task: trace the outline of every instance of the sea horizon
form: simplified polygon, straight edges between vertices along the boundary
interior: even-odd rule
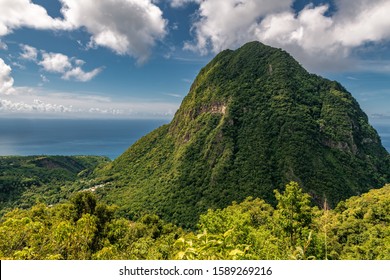
[[[49,155],[62,155],[66,156],[77,155],[84,155],[105,156],[113,160],[117,158],[139,139],[160,126],[171,122],[167,119],[77,119],[49,118],[2,118],[0,121],[0,156],[26,156]],[[381,137],[382,144],[390,153],[390,124],[380,123],[374,123],[373,126]]]
[[[22,118],[4,118],[0,120],[0,156],[26,156],[49,155],[61,155],[68,156],[75,155],[98,156],[105,156],[113,160],[126,151],[129,147],[143,136],[162,125],[168,123],[170,120],[154,119],[88,119],[36,118],[32,119]]]

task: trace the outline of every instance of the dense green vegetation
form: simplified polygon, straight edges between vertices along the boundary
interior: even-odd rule
[[[16,207],[27,208],[32,206],[38,201],[50,204],[69,198],[70,194],[83,188],[84,186],[83,182],[89,180],[94,169],[99,165],[108,163],[109,159],[104,157],[90,156],[30,156],[26,157],[14,156],[2,156],[0,159],[0,213],[4,213],[5,210]]]
[[[199,74],[171,123],[157,129],[139,140],[114,162],[102,157],[72,157],[50,156],[24,157],[0,157],[0,258],[5,259],[390,259],[390,184],[390,156],[383,147],[376,131],[369,125],[367,117],[351,94],[339,84],[308,73],[286,52],[252,42],[235,51],[227,50],[216,56]]]
[[[274,189],[281,190],[285,184],[292,180],[297,181],[317,205],[322,205],[326,197],[330,207],[335,207],[339,201],[381,186],[390,181],[390,157],[381,144],[378,134],[368,123],[368,119],[354,98],[340,84],[309,73],[304,69],[286,52],[254,42],[234,51],[227,50],[216,56],[199,74],[171,123],[161,127],[141,139],[111,164],[97,172],[97,178],[107,186],[96,191],[106,202],[118,204],[121,213],[132,219],[140,217],[144,213],[156,213],[166,220],[185,227],[194,227],[200,215],[209,209],[224,208],[233,201],[242,202],[247,196],[260,197],[275,207]]]
[[[282,192],[274,191],[277,204],[275,208],[258,198],[247,198],[240,204],[235,203],[223,209],[210,210],[201,216],[197,230],[193,231],[185,231],[174,225],[163,221],[155,215],[146,215],[134,222],[116,215],[117,207],[98,202],[91,192],[80,192],[72,196],[68,202],[49,206],[40,203],[27,210],[16,209],[3,216],[0,222],[0,259],[206,259],[390,259],[390,185],[369,192],[359,197],[354,197],[342,202],[333,210],[311,207],[309,196],[294,182],[290,182]]]
[[[362,259],[390,259],[390,188],[390,184],[378,190],[372,190],[359,197],[354,197],[342,202],[333,210],[311,207],[308,195],[302,192],[297,183],[292,182],[286,186],[286,190],[281,194],[276,190],[275,195],[277,202],[276,210],[262,200],[249,198],[240,204],[234,204],[222,210],[209,210],[207,214],[201,216],[199,234],[195,235],[191,233],[178,240],[181,250],[178,256],[183,259]]]

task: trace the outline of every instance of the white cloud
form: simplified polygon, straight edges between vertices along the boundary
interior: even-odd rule
[[[7,44],[1,41],[1,38],[0,41],[0,50],[7,50],[8,48]]]
[[[17,112],[20,113],[70,113],[73,111],[72,107],[68,107],[61,105],[46,103],[38,99],[34,99],[32,103],[27,103],[22,101],[18,102],[13,102],[9,100],[5,99],[0,99],[0,112],[13,113]]]
[[[58,53],[50,53],[42,52],[42,60],[38,64],[42,66],[45,71],[54,73],[58,73],[62,74],[62,79],[69,80],[73,79],[74,80],[84,82],[90,81],[92,79],[102,71],[103,67],[96,68],[89,72],[82,70],[80,66],[84,65],[85,61],[75,58],[70,58],[64,54]]]
[[[14,93],[14,87],[13,89],[14,80],[11,76],[11,72],[12,70],[10,66],[5,63],[3,59],[0,58],[0,94],[3,94],[8,95]]]
[[[179,94],[171,93],[166,93],[165,95],[177,98],[183,98],[183,96]]]
[[[171,0],[170,3],[171,1],[171,6],[175,8],[182,7],[188,4],[189,3],[193,2],[198,3],[199,3],[203,0]]]
[[[358,46],[367,41],[379,41],[385,39],[390,39],[390,19],[389,15],[390,7],[390,1],[386,0],[359,0],[355,1],[347,0],[337,0],[336,3],[338,4],[340,11],[335,18],[336,23],[334,31],[339,41],[345,46],[353,47]]]
[[[20,58],[27,60],[36,61],[38,56],[38,52],[37,49],[31,46],[22,44],[20,46],[22,50],[22,53],[20,53]]]
[[[181,80],[186,83],[191,84],[193,83],[193,80],[192,79],[184,78]]]
[[[92,79],[102,71],[102,68],[97,68],[89,72],[84,72],[80,67],[76,67],[72,69],[64,73],[65,74],[61,77],[64,78],[62,79],[69,80],[73,78],[78,81],[84,82],[88,81]]]
[[[46,83],[50,81],[49,80],[45,75],[41,74],[40,76],[42,80],[42,82]]]
[[[59,73],[63,73],[70,69],[72,66],[68,56],[65,55],[60,53],[48,53],[44,52],[42,55],[43,60],[38,63],[38,64],[42,66],[46,71],[50,72]]]
[[[363,9],[356,9],[352,15],[348,5],[344,10],[342,5],[333,17],[325,16],[329,8],[327,5],[318,6],[316,7],[309,5],[296,16],[291,12],[287,12],[280,14],[269,15],[259,24],[255,28],[254,34],[256,38],[266,41],[277,43],[279,45],[285,45],[294,44],[300,47],[307,52],[312,53],[316,53],[325,52],[329,54],[334,54],[340,52],[347,55],[352,47],[356,47],[370,41],[374,42],[386,39],[390,39],[390,19],[387,15],[386,11],[390,10],[390,1],[370,1],[370,6],[366,6],[362,4],[361,8],[366,7]],[[285,28],[281,29],[282,23],[284,23]],[[339,2],[345,2],[345,0]]]
[[[61,53],[55,53],[43,51],[44,50],[40,51],[41,57],[39,57],[39,53],[37,49],[31,46],[21,44],[20,46],[22,50],[20,54],[20,58],[26,60],[30,60],[41,66],[44,70],[48,72],[62,74],[61,78],[67,80],[74,80],[84,82],[90,81],[92,79],[102,71],[103,67],[96,68],[89,72],[85,72],[81,67],[86,63],[84,60],[73,57],[69,57]],[[40,76],[42,81],[39,85],[41,86],[45,83],[49,82],[49,79],[45,75],[41,74]],[[14,62],[14,65],[24,69],[24,66]]]
[[[38,29],[61,29],[66,28],[66,24],[59,19],[54,19],[48,15],[46,10],[42,6],[34,4],[31,0],[0,0],[0,9],[1,13],[0,22],[0,36],[6,35],[10,33],[15,29],[23,27],[28,27]]]
[[[76,65],[81,66],[85,64],[85,61],[80,59],[75,59],[75,63]]]
[[[25,27],[37,29],[54,30],[73,30],[83,28],[91,35],[89,46],[101,46],[106,47],[121,55],[129,55],[134,57],[141,63],[147,59],[156,41],[162,39],[166,34],[167,22],[163,17],[162,11],[155,5],[155,1],[147,0],[106,0],[102,1],[90,0],[60,0],[62,7],[61,11],[65,19],[50,17],[45,8],[39,5],[35,4],[30,0],[0,0],[0,9],[1,13],[0,22],[0,36],[4,36],[10,33],[15,29]]]
[[[10,64],[12,64],[12,66],[18,67],[20,69],[25,70],[26,68],[26,67],[18,62],[14,61]]]
[[[5,98],[0,98],[0,115],[10,115],[14,116],[23,115],[44,116],[69,117],[73,118],[77,117],[82,118],[108,117],[121,118],[171,118],[179,106],[179,103],[157,102],[152,102],[149,100],[123,100],[113,101],[110,97],[98,95],[88,95],[81,93],[61,93],[45,92],[38,88],[15,88],[17,94],[9,95]]]
[[[312,67],[316,65],[342,67],[350,56],[352,48],[364,46],[366,42],[381,42],[385,40],[390,40],[390,18],[387,13],[390,9],[390,0],[334,0],[336,10],[330,15],[326,14],[330,8],[326,5],[315,6],[310,4],[297,13],[291,9],[292,0],[273,1],[259,0],[204,0],[200,2],[197,21],[192,25],[195,41],[186,43],[184,48],[206,54],[210,51],[216,53],[227,48],[235,48],[249,41],[258,40],[270,45],[284,48],[298,58],[305,66]],[[187,1],[173,1],[181,4]]]
[[[267,0],[204,0],[200,2],[199,12],[199,20],[193,24],[196,40],[196,45],[187,43],[184,48],[198,51],[203,54],[207,53],[209,49],[216,53],[228,47],[237,47],[246,42],[253,39],[253,28],[257,21],[268,14],[288,10],[292,4],[292,0],[269,1]]]
[[[75,0],[61,0],[63,5],[62,12],[68,25],[74,29],[85,27],[88,32],[92,35],[90,39],[90,46],[101,46],[109,48],[118,54],[123,55],[129,55],[137,58],[140,63],[144,62],[150,54],[150,50],[157,40],[162,39],[166,34],[166,27],[167,23],[162,15],[162,11],[149,0],[108,0],[104,1],[86,0],[81,1]]]
[[[58,113],[68,112],[72,109],[71,108],[67,108],[63,106],[59,105],[51,104],[47,104],[38,99],[36,99],[30,104],[22,101],[18,102],[14,102],[7,99],[0,99],[0,112],[3,113],[49,113],[49,112],[53,113],[57,112]]]

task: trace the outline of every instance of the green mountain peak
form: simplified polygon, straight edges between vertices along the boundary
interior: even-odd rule
[[[182,225],[191,227],[195,225],[199,215],[208,209],[225,207],[233,201],[241,202],[249,196],[262,198],[274,204],[274,189],[281,189],[289,181],[297,181],[312,197],[315,203],[322,204],[325,198],[332,205],[344,199],[384,185],[390,178],[390,164],[389,155],[382,146],[378,134],[368,123],[368,119],[354,98],[340,84],[309,73],[286,52],[257,42],[251,42],[234,51],[230,50],[223,51],[201,70],[170,124],[161,127],[142,138],[105,169],[100,171],[102,180],[108,182],[106,187],[98,190],[107,201],[117,203],[128,216],[136,216],[146,212],[153,212],[165,219]]]

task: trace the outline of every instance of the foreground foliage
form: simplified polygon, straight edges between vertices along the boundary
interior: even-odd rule
[[[249,198],[240,204],[234,204],[222,210],[209,210],[207,214],[201,216],[199,234],[190,233],[178,240],[176,245],[181,249],[176,257],[183,259],[336,259],[390,259],[390,184],[378,190],[373,190],[359,197],[353,197],[339,204],[335,210],[321,209],[310,206],[308,195],[303,193],[296,183],[289,183],[283,195],[276,191],[277,206],[275,210],[262,200]]]
[[[116,215],[117,208],[97,201],[95,196],[90,192],[80,192],[72,197],[69,202],[59,204],[49,207],[43,204],[38,204],[28,210],[15,209],[4,216],[0,224],[0,259],[207,259],[390,259],[390,185],[369,192],[359,197],[353,197],[339,204],[334,210],[322,209],[311,206],[309,198],[295,182],[290,182],[283,192],[275,191],[276,208],[257,198],[248,198],[240,204],[235,203],[223,209],[211,210],[200,216],[198,231],[185,231],[174,225],[163,221],[155,215],[146,215],[134,222]]]
[[[71,198],[69,202],[49,207],[43,204],[36,205],[29,210],[16,209],[4,216],[0,228],[0,254],[1,258],[22,259],[148,259],[152,258],[165,259],[169,257],[169,253],[179,232],[177,228],[172,225],[164,223],[156,216],[151,215],[145,216],[139,221],[135,223],[122,218],[114,217],[115,207],[99,203],[91,192],[80,192]]]

